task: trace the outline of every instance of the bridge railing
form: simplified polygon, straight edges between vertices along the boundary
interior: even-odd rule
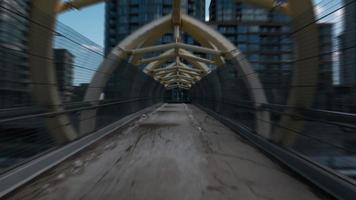
[[[90,102],[82,102],[76,105],[72,105],[62,112],[46,112],[39,107],[37,108],[33,107],[18,109],[15,110],[11,116],[4,116],[0,117],[0,127],[1,131],[0,144],[0,174],[12,169],[35,158],[67,144],[72,141],[61,143],[56,142],[54,138],[51,136],[49,131],[46,123],[48,119],[65,114],[70,118],[71,125],[75,127],[75,130],[79,132],[79,127],[80,123],[86,120],[91,120],[88,118],[81,118],[80,115],[83,111],[93,110],[97,110],[96,121],[96,128],[90,133],[93,133],[119,120],[128,115],[141,110],[153,104],[162,101],[162,99],[153,99],[149,97],[144,98],[137,98],[121,100],[100,101],[98,105],[93,106]],[[89,134],[88,132],[86,135],[80,135],[75,139],[79,139]],[[68,126],[68,124],[64,124],[63,126]],[[1,112],[5,110],[0,110]]]
[[[191,92],[193,102],[211,110],[246,127],[254,133],[262,136],[267,140],[284,148],[295,151],[328,168],[337,173],[350,177],[352,182],[356,177],[356,137],[355,114],[356,90],[352,82],[355,78],[353,74],[356,59],[352,59],[352,55],[356,55],[356,40],[352,40],[355,34],[355,29],[350,20],[354,14],[355,1],[331,1],[325,0],[316,2],[313,9],[317,16],[313,21],[307,20],[307,12],[289,19],[290,26],[283,23],[275,23],[272,31],[267,27],[258,27],[262,31],[239,33],[239,36],[245,34],[258,39],[251,41],[236,42],[244,47],[241,51],[246,55],[243,59],[249,60],[256,72],[249,74],[241,74],[233,63],[227,62],[225,66],[214,71],[194,87]],[[297,67],[302,67],[309,60],[317,59],[317,78],[317,82],[304,82],[296,84],[296,74],[300,77],[307,77],[314,73],[314,69],[298,71]],[[318,30],[319,51],[311,51],[313,47],[307,43],[313,43],[315,38],[307,36],[311,32],[310,27],[316,25]],[[267,103],[254,101],[251,90],[263,90],[267,98]],[[253,76],[258,76],[262,84],[262,88],[252,88],[243,82]],[[301,57],[295,49],[300,49],[311,53],[306,57]],[[301,36],[306,45],[300,46],[294,39]],[[309,106],[305,102],[309,101],[312,96],[312,101]],[[298,24],[297,27],[290,24]],[[310,92],[302,92],[306,89]]]
[[[109,85],[105,87],[101,99],[97,101],[89,101],[85,99],[87,89],[91,87],[89,83],[103,61],[109,59],[104,55],[102,47],[59,21],[57,21],[54,29],[41,21],[29,18],[35,5],[25,1],[6,1],[0,3],[0,63],[0,175],[38,157],[52,151],[101,129],[131,114],[162,101],[162,87],[157,83],[143,74],[137,67],[133,67],[126,63],[116,63],[121,66],[112,74],[107,74],[110,78]],[[30,27],[40,28],[41,33],[47,33],[53,35],[53,52],[50,52],[49,57],[44,57],[29,51],[29,43]],[[34,88],[53,86],[58,93],[60,101],[54,105],[48,103],[38,102],[38,96]],[[33,67],[29,64],[31,60],[47,60],[53,64],[54,69],[51,74],[46,74],[47,65],[36,66],[41,76],[53,76],[55,81],[35,81]],[[95,123],[94,128],[85,134],[81,133],[81,123],[91,120]],[[71,138],[63,140],[57,140],[58,134],[67,134],[61,131],[68,126],[73,133]],[[67,118],[60,123],[52,124],[51,120],[62,116]],[[50,18],[46,11],[39,11],[39,15],[44,19]],[[81,116],[85,111],[96,111],[95,115]],[[44,41],[38,40],[38,48],[46,45]],[[42,97],[51,96],[42,92]],[[53,111],[53,107],[61,108]]]

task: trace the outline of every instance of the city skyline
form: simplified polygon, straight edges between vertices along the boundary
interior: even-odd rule
[[[80,11],[74,11],[62,14],[59,18],[59,21],[65,24],[86,37],[90,40],[97,44],[104,49],[105,33],[105,3],[101,3],[90,7]],[[315,11],[318,15],[321,20],[317,22],[329,23],[340,21],[343,13],[343,9],[340,9],[333,13],[329,15],[328,10],[329,6],[340,6],[341,1],[339,0],[333,1],[326,4],[320,0],[315,0]],[[333,78],[334,84],[339,84],[340,72],[338,51],[336,51],[333,56],[334,63],[333,70]],[[89,73],[85,78],[76,76],[75,77],[74,85],[79,85],[80,83],[87,82],[91,79],[92,73]],[[333,28],[333,34],[336,36],[340,35],[342,30],[342,23],[337,23]],[[209,15],[209,9],[210,1],[206,1],[205,11],[206,19]],[[336,38],[338,37],[333,37],[334,47],[338,47]],[[83,42],[83,46],[88,46],[88,41]],[[99,64],[101,59],[97,58],[96,62]],[[91,20],[87,20],[89,16]],[[59,48],[63,48],[62,46],[58,46]],[[71,52],[76,54],[76,51]],[[97,49],[99,47],[94,47]],[[97,55],[93,56],[97,57]]]
[[[0,198],[30,200],[63,199],[130,199],[135,200],[178,199],[281,199],[292,200],[353,199],[356,195],[356,42],[356,0],[85,0],[0,0],[0,189]]]
[[[59,21],[66,24],[80,33],[84,35],[96,43],[103,47],[104,43],[105,15],[105,3],[100,3],[100,4],[89,7],[84,10],[78,11],[74,11],[62,14],[59,17]],[[206,6],[205,10],[206,16],[206,20],[208,15],[208,6]],[[206,5],[209,5],[211,0],[206,0]],[[89,16],[91,20],[89,22],[88,18]],[[95,26],[92,25],[95,24]]]
[[[105,3],[101,3],[84,9],[80,11],[75,10],[70,12],[64,13],[59,16],[59,21],[69,26],[80,33],[84,35],[96,43],[103,47],[104,47],[104,37],[105,37],[104,33],[105,25],[104,27],[105,21]],[[341,9],[329,16],[322,19],[322,22],[328,22],[332,23],[338,21],[343,14],[343,9]],[[319,15],[325,11],[322,6],[327,5],[321,1],[323,0],[314,0],[315,8],[315,12]],[[211,0],[206,0],[206,4],[205,13],[206,15],[205,20],[209,19],[209,7]],[[342,23],[338,23],[338,25],[335,29],[336,34],[339,35],[343,27]],[[339,5],[341,2],[341,0],[333,0],[329,6],[335,5]],[[90,20],[87,18],[90,17]]]

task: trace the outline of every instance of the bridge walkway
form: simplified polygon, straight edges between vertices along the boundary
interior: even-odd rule
[[[7,199],[79,200],[115,199],[136,200],[140,199],[153,200],[213,199],[278,200],[304,200],[325,199],[320,192],[292,174],[289,170],[282,167],[245,141],[235,133],[193,105],[179,104],[165,104],[151,113],[143,116],[126,127],[59,165],[14,193]]]

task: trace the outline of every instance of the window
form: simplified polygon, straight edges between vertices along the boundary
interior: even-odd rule
[[[258,35],[249,35],[248,37],[248,41],[252,43],[259,43],[260,41],[260,39]]]
[[[258,51],[259,49],[259,45],[255,44],[250,44],[252,45],[248,45],[248,49],[251,51]]]
[[[239,44],[238,47],[242,52],[246,52],[247,50],[247,45],[245,44]]]
[[[250,26],[249,28],[249,32],[256,33],[260,32],[259,31],[259,27],[257,26]]]
[[[252,54],[248,56],[248,60],[251,62],[258,62],[260,60],[260,56],[257,54]]]
[[[247,36],[245,35],[239,35],[238,37],[238,41],[241,42],[246,42],[247,40]]]
[[[238,32],[241,33],[246,33],[247,31],[247,27],[245,26],[239,26],[238,28]]]

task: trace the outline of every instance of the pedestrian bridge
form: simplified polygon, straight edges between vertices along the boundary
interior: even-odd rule
[[[326,53],[320,51],[320,41],[316,15],[311,0],[290,0],[286,3],[269,0],[249,0],[251,4],[282,13],[291,17],[292,33],[285,36],[294,39],[296,57],[290,82],[280,82],[279,90],[273,85],[263,80],[238,48],[222,35],[204,23],[182,12],[180,0],[172,2],[172,13],[141,27],[118,44],[103,60],[97,69],[91,70],[93,75],[85,90],[83,100],[76,102],[67,102],[61,98],[53,58],[53,41],[58,37],[80,46],[84,50],[101,54],[83,45],[73,37],[55,29],[56,16],[62,12],[100,2],[99,0],[80,0],[62,4],[60,1],[34,0],[29,17],[25,17],[7,7],[2,8],[27,22],[30,26],[28,55],[31,77],[31,91],[35,103],[2,109],[0,113],[0,127],[3,133],[1,140],[0,197],[7,199],[325,199],[356,199],[354,148],[350,148],[355,140],[355,114],[316,107],[320,85],[320,57]],[[171,42],[164,44],[156,43],[166,34],[173,36]],[[275,92],[285,94],[284,99],[278,101],[270,97]],[[191,37],[195,43],[186,43],[184,37]],[[118,83],[114,91],[110,86],[113,81]],[[344,145],[345,137],[351,145]],[[179,96],[172,97],[173,92]]]
[[[169,199],[279,199],[324,199],[322,195],[300,179],[250,144],[243,138],[216,120],[205,112],[194,106],[185,104],[163,104],[122,129],[105,138],[94,146],[67,160],[22,189],[9,199]]]

